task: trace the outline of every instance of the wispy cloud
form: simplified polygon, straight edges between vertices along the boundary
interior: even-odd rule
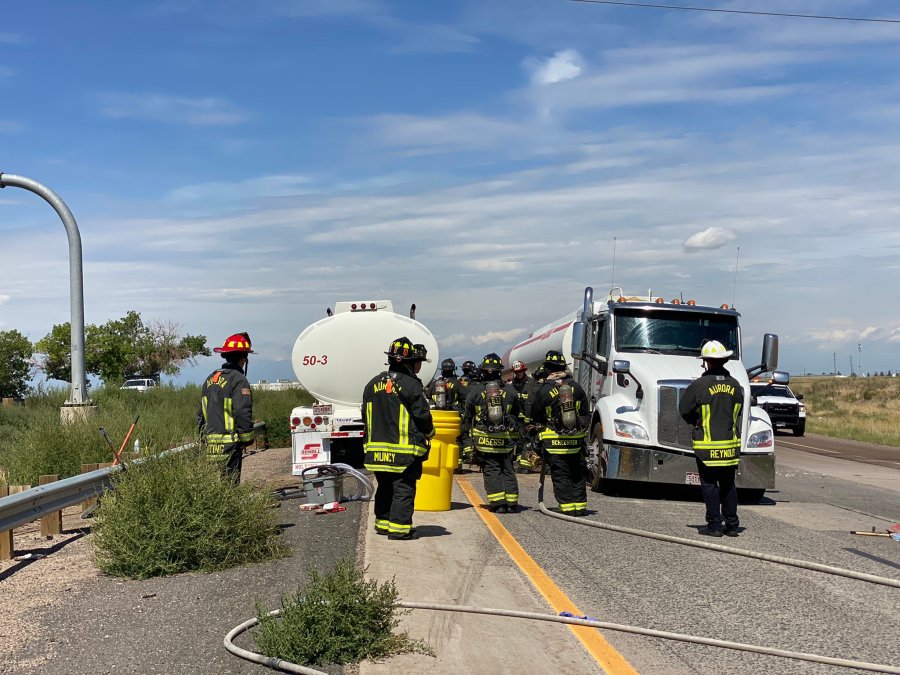
[[[9,301],[11,298],[11,296],[6,294],[0,294],[0,305],[2,305]]]
[[[8,44],[12,45],[19,44],[24,44],[25,40],[23,36],[19,34],[6,32],[0,32],[0,44]]]
[[[0,119],[0,133],[5,134],[12,134],[21,132],[24,128],[24,125],[20,122],[13,120],[6,120]]]
[[[312,179],[302,175],[271,175],[230,182],[211,182],[183,186],[171,191],[167,196],[168,200],[176,202],[211,202],[220,204],[224,202],[249,201],[259,198],[286,197],[309,193]]]
[[[107,92],[99,96],[102,115],[116,119],[132,119],[165,123],[204,126],[228,126],[241,123],[249,119],[249,113],[225,99],[217,97],[203,97],[195,98],[153,93],[137,93]]]

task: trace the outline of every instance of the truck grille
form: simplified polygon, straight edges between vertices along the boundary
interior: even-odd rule
[[[660,445],[690,450],[692,446],[692,427],[681,418],[678,407],[682,394],[690,383],[689,381],[660,381],[658,389],[658,403],[657,440]]]
[[[773,423],[787,422],[796,423],[799,417],[799,406],[791,404],[780,404],[766,403],[763,407],[769,415],[770,418]]]

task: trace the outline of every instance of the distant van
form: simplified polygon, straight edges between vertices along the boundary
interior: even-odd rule
[[[155,380],[148,378],[138,378],[126,380],[120,388],[120,389],[125,390],[137,391],[142,393],[147,391],[148,389],[155,388],[156,384]]]

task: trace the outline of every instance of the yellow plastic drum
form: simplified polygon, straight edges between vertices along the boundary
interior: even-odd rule
[[[422,477],[418,480],[414,507],[416,511],[445,511],[450,509],[454,469],[457,467],[459,456],[459,447],[456,440],[460,430],[460,414],[455,411],[431,410],[436,432],[432,440],[428,459],[424,462]]]

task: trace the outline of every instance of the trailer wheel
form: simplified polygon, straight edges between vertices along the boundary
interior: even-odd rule
[[[592,491],[597,492],[602,491],[607,468],[606,458],[602,446],[602,422],[597,422],[593,427],[590,438],[589,449],[588,466],[591,476],[590,486]]]

